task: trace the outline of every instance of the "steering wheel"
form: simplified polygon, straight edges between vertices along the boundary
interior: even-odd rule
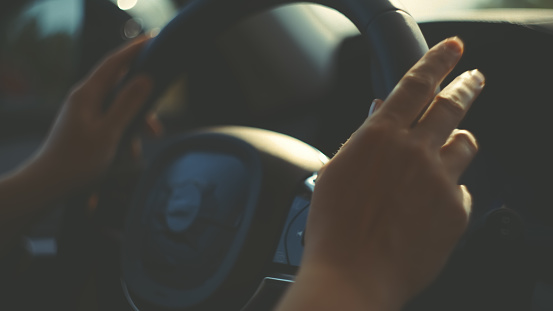
[[[97,276],[99,303],[102,309],[127,308],[142,310],[237,310],[245,307],[259,309],[259,299],[248,301],[258,288],[258,295],[278,297],[269,288],[276,283],[286,285],[289,281],[275,276],[293,274],[298,264],[298,251],[301,257],[301,237],[290,240],[282,235],[293,226],[301,226],[300,220],[305,217],[316,172],[328,159],[314,148],[288,136],[263,130],[237,127],[219,127],[204,129],[176,138],[165,147],[142,176],[132,195],[130,207],[124,209],[125,203],[102,195],[96,212],[106,234],[97,244],[107,245],[95,250],[96,265],[100,266]],[[257,12],[292,2],[284,0],[197,0],[189,3],[145,48],[127,77],[143,72],[150,75],[156,83],[149,103],[153,102],[176,77],[181,69],[201,56],[201,46],[235,23]],[[376,96],[384,99],[403,75],[429,48],[415,21],[398,3],[386,0],[320,0],[319,4],[334,8],[349,18],[368,41],[371,48],[373,87]],[[286,250],[275,257],[275,252],[281,243]],[[295,243],[296,253],[289,252],[290,243]],[[120,229],[124,218],[125,230]],[[143,114],[151,107],[146,105]]]

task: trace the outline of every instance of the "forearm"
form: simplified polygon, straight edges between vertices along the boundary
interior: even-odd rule
[[[0,178],[0,256],[2,256],[11,245],[16,241],[18,236],[27,229],[31,222],[62,198],[67,192],[68,186],[67,182],[59,174],[54,166],[43,163],[38,159],[34,159],[18,169]]]
[[[347,277],[336,272],[332,272],[327,269],[322,269],[312,266],[308,266],[308,268],[301,270],[295,282],[289,289],[282,299],[275,311],[304,311],[308,310],[327,311],[345,310],[350,311],[396,311],[400,310],[401,306],[400,300],[394,301],[391,291],[387,293],[380,290],[386,287],[384,284],[375,284],[375,289],[369,290],[365,290],[349,281]],[[376,288],[378,286],[382,286],[382,288]]]

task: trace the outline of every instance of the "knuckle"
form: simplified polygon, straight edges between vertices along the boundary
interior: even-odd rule
[[[463,130],[458,130],[453,134],[454,136],[453,138],[462,142],[468,148],[471,153],[475,153],[479,150],[479,146],[475,137],[469,131]]]
[[[389,146],[398,144],[399,135],[397,127],[393,119],[383,118],[378,118],[378,120],[372,120],[366,123],[355,132],[351,136],[342,146],[339,152],[354,149],[356,153],[369,153],[376,148],[383,146]]]
[[[362,134],[368,136],[373,136],[380,137],[388,135],[393,131],[396,126],[396,118],[392,115],[389,114],[377,119],[374,119],[369,122],[365,123],[365,125],[360,128],[355,134]]]
[[[385,136],[389,134],[392,129],[394,128],[392,119],[386,118],[387,119],[380,120],[377,122],[373,122],[369,127],[369,132],[379,137]]]
[[[459,86],[455,89],[455,93],[454,93],[459,99],[459,100],[463,99],[468,100],[474,97],[474,92],[470,87],[466,85],[466,79],[464,82],[465,84]]]
[[[390,115],[377,121],[370,123],[367,127],[363,134],[366,142],[370,141],[372,146],[373,145],[387,144],[391,143],[398,138],[398,134],[397,117],[391,113]]]
[[[415,92],[425,95],[430,96],[434,93],[435,87],[435,78],[431,75],[420,72],[412,72],[405,75],[403,79],[403,82],[408,89]]]
[[[435,99],[436,104],[444,108],[447,112],[455,117],[459,118],[459,119],[463,117],[465,113],[465,106],[462,101],[460,97],[454,94],[450,94],[446,95],[442,94],[438,94]]]

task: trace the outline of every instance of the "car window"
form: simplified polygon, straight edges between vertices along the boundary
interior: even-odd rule
[[[75,68],[79,34],[83,12],[83,1],[67,0],[36,0],[23,2],[21,6],[15,9],[15,13],[8,17],[0,26],[0,112],[7,113],[32,109],[47,110],[56,110],[60,102],[72,80]]]

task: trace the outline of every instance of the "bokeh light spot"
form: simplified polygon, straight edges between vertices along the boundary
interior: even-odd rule
[[[127,10],[131,9],[137,4],[137,0],[118,0],[117,3],[118,7],[122,10]]]

